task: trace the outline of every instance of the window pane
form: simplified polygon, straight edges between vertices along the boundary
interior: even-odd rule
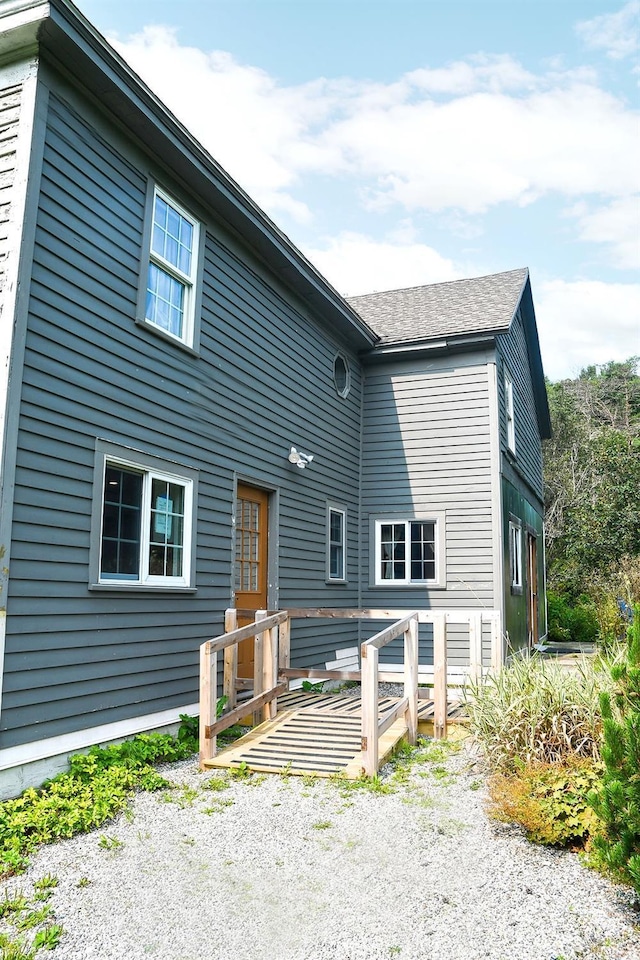
[[[426,581],[435,579],[435,522],[412,521],[410,525],[411,547],[411,581]]]
[[[139,579],[142,487],[143,475],[107,464],[105,474],[100,573],[105,577]]]
[[[192,224],[160,196],[156,196],[152,232],[151,250],[189,277],[191,275],[194,229]]]
[[[403,523],[384,524],[380,525],[380,547],[381,565],[380,574],[382,580],[406,580],[405,545],[406,530],[404,521]]]
[[[178,337],[182,336],[185,294],[186,286],[151,262],[149,266],[145,318],[150,322]]]
[[[149,536],[149,576],[178,577],[182,576],[183,564],[185,491],[184,485],[172,483],[154,476],[151,483],[151,502]]]

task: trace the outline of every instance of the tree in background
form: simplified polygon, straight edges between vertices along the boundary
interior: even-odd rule
[[[622,363],[612,362],[600,367],[591,366],[582,371],[576,379],[547,384],[554,437],[545,443],[546,531],[549,587],[571,600],[588,593],[596,603],[603,593],[621,596],[628,602],[639,601],[640,579],[640,391],[639,358],[635,357]]]

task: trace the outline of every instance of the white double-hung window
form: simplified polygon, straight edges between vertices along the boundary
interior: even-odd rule
[[[144,317],[146,321],[182,343],[192,347],[193,340],[198,260],[199,223],[168,195],[156,187],[154,191]]]

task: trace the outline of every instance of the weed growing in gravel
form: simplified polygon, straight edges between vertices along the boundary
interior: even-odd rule
[[[0,934],[0,947],[2,960],[33,960],[40,949],[54,949],[58,944],[64,932],[62,926],[51,922],[55,919],[52,907],[47,903],[42,904],[42,894],[49,896],[58,884],[57,878],[47,875],[34,882],[34,895],[32,899],[26,896],[22,890],[9,891],[6,886],[0,904],[0,916],[3,920],[4,929]]]
[[[78,881],[76,885],[79,888],[84,888],[88,887],[91,883],[92,882],[89,878],[82,876]]]
[[[217,776],[213,776],[203,784],[203,789],[218,792],[228,789],[230,785],[228,779],[223,776],[219,775]]]
[[[123,847],[124,843],[116,837],[113,836],[101,835],[98,842],[98,846],[102,849],[113,851],[113,850],[117,850]]]
[[[316,822],[312,825],[313,829],[320,830],[325,830],[330,828],[333,826],[332,821],[326,820]]]

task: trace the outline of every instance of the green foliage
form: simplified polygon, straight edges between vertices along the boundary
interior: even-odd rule
[[[34,895],[32,901],[21,891],[5,889],[3,898],[0,902],[0,916],[3,920],[3,929],[0,933],[0,960],[34,960],[40,949],[54,949],[58,944],[64,931],[61,925],[53,923],[54,915],[51,905],[41,903],[43,892],[50,896],[52,891],[58,884],[57,878],[47,875],[33,883]]]
[[[640,607],[635,607],[633,625],[629,630],[626,662],[614,665],[611,671],[614,688],[613,692],[602,692],[601,705],[604,722],[604,742],[602,752],[605,768],[602,785],[588,796],[592,805],[604,825],[602,835],[594,840],[594,851],[603,866],[616,877],[632,885],[640,894]]]
[[[549,590],[547,594],[548,608],[548,635],[550,640],[557,641],[569,641],[574,643],[591,642],[595,641],[599,634],[599,624],[597,610],[595,604],[589,597],[583,595],[571,604],[565,597]]]
[[[20,797],[0,803],[0,872],[7,875],[21,871],[26,865],[29,854],[40,845],[96,828],[122,810],[135,790],[157,790],[167,786],[167,782],[150,764],[184,759],[192,754],[191,745],[164,734],[142,734],[131,740],[103,748],[93,746],[87,754],[80,754],[71,758],[69,771],[46,782],[40,789],[28,788]]]
[[[572,760],[568,758],[563,762],[554,764],[538,763],[521,764],[516,774],[496,774],[489,780],[489,791],[493,806],[491,812],[495,818],[519,823],[525,829],[528,839],[544,845],[564,847],[584,846],[599,827],[599,821],[587,798],[588,793],[599,781],[600,772],[597,766],[586,760]]]
[[[303,680],[302,685],[302,690],[306,692],[320,693],[323,689],[324,681],[314,683],[307,680]]]
[[[583,593],[590,593],[594,574],[615,579],[623,557],[638,558],[640,554],[640,379],[637,357],[622,363],[609,363],[599,368],[589,367],[576,379],[547,385],[554,437],[544,445],[546,505],[547,556],[550,585],[573,599]]]
[[[599,761],[602,721],[599,700],[600,692],[610,686],[610,675],[598,659],[585,658],[579,662],[576,671],[568,671],[557,662],[536,657],[515,659],[498,674],[486,677],[471,686],[466,704],[472,734],[480,744],[491,767],[504,772],[516,772],[518,764],[563,762],[571,757]]]

